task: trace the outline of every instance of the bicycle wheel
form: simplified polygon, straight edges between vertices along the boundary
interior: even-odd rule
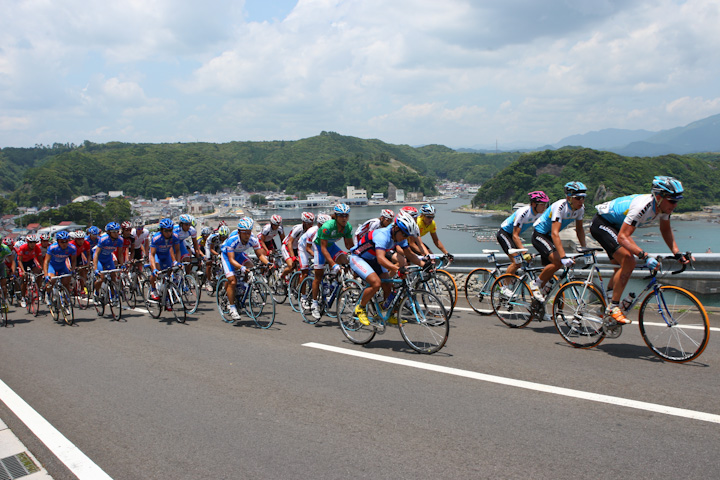
[[[107,305],[109,309],[112,319],[116,321],[120,320],[122,316],[122,287],[120,287],[113,281],[109,282],[106,294]]]
[[[27,286],[26,295],[26,307],[28,312],[35,316],[39,316],[39,308],[40,300],[39,289],[36,283]]]
[[[277,304],[281,304],[285,302],[288,296],[287,285],[281,278],[279,269],[273,269],[272,273],[268,279],[268,284],[271,291],[274,299]]]
[[[183,298],[183,302],[188,314],[194,314],[198,309],[200,298],[200,289],[194,276],[189,274],[184,276],[184,280],[178,289],[181,293]]]
[[[169,283],[165,299],[165,308],[171,311],[175,320],[181,323],[185,323],[187,316],[187,310],[184,304],[183,298],[178,289],[173,283]]]
[[[415,351],[425,354],[431,354],[440,350],[446,343],[449,333],[449,319],[441,299],[431,292],[416,289],[403,299],[397,312],[399,329],[404,340]]]
[[[520,278],[513,274],[504,274],[497,277],[491,288],[491,301],[494,311],[498,317],[503,323],[512,328],[520,328],[524,327],[532,321],[533,315],[531,310],[533,297],[527,284]],[[508,294],[502,294],[503,287],[509,289]]]
[[[451,277],[449,278],[438,271],[431,277],[417,285],[417,289],[430,291],[441,300],[448,316],[450,318],[454,309],[454,307],[456,296],[454,292],[455,284]]]
[[[454,278],[454,276],[447,271],[442,269],[436,270],[436,275],[441,278],[443,278],[451,282],[453,287],[452,290],[453,304],[453,310],[457,304],[458,292],[457,284]]]
[[[292,274],[288,283],[288,295],[289,303],[293,311],[300,313],[300,309],[298,301],[298,286],[301,272],[297,271]]]
[[[337,317],[342,331],[346,338],[353,343],[361,345],[369,343],[374,337],[376,332],[372,325],[366,326],[360,323],[354,312],[356,305],[359,303],[363,290],[359,283],[355,281],[351,281],[345,283],[337,299]]]
[[[159,319],[162,312],[162,306],[161,299],[155,300],[151,298],[152,287],[149,281],[142,284],[143,296],[145,300],[145,304],[148,311],[152,318]],[[158,292],[158,296],[162,297],[162,293]]]
[[[8,316],[9,304],[4,296],[2,296],[2,298],[0,302],[0,327],[3,327],[7,325],[8,321]]]
[[[298,288],[298,297],[300,300],[300,313],[306,323],[315,324],[321,319],[315,319],[312,315],[311,309],[312,303],[312,285],[315,278],[308,276],[303,280]],[[324,309],[320,308],[321,318]],[[318,292],[318,298],[322,295]]]
[[[69,292],[64,286],[60,286],[59,295],[57,305],[59,313],[63,320],[67,325],[73,325],[74,321],[74,313],[73,304],[71,296]]]
[[[48,305],[49,310],[52,318],[56,322],[60,320],[59,295],[55,295],[55,293],[52,289],[50,292],[43,292],[43,297],[46,298],[50,295],[50,301]]]
[[[255,280],[250,286],[250,291],[246,303],[246,311],[259,328],[265,329],[269,328],[274,322],[275,316],[275,303],[269,287],[264,281]]]
[[[227,294],[227,279],[224,277],[217,282],[215,293],[216,291],[216,304],[222,320],[227,323],[235,323],[229,313],[229,309],[230,303]]]
[[[122,291],[122,296],[124,301],[128,308],[133,309],[137,306],[137,299],[133,282],[128,276],[122,275],[121,279]]]
[[[105,288],[106,288],[104,284],[101,284],[99,293],[94,297],[94,305],[97,315],[101,317],[104,315],[106,300],[106,295]]]
[[[708,314],[698,299],[691,292],[679,287],[666,285],[659,287],[655,294],[650,294],[644,299],[639,312],[639,326],[642,337],[648,347],[658,356],[667,361],[680,363],[689,361],[698,357],[703,351],[707,345],[710,332]]]
[[[466,279],[464,287],[465,296],[472,309],[478,314],[486,316],[495,313],[491,301],[491,288],[498,275],[493,271],[485,268],[476,268],[469,273]]]
[[[572,281],[562,286],[557,292],[553,305],[553,321],[558,332],[565,341],[576,348],[591,348],[599,344],[606,337],[603,328],[603,321],[606,304],[605,298],[595,285],[587,285],[581,281]]]

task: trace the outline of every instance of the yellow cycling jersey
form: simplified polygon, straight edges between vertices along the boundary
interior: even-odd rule
[[[437,227],[436,229],[436,224],[434,218],[429,225],[426,226],[421,217],[422,216],[418,216],[417,221],[418,226],[420,231],[420,235],[421,237],[429,233],[436,233]]]

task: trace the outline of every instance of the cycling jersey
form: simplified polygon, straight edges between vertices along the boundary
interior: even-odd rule
[[[290,231],[288,235],[283,239],[283,245],[290,247],[288,248],[296,249],[298,246],[299,238],[303,235],[304,231],[303,227],[303,223],[301,223],[293,226]]]
[[[91,248],[95,247],[98,244],[99,240],[99,236],[95,236],[93,239],[91,235],[87,235],[85,238],[85,241],[90,244]]]
[[[438,230],[434,218],[429,225],[425,225],[420,215],[416,220],[416,221],[420,230],[420,238],[428,233],[434,234]]]
[[[105,263],[112,260],[112,257],[116,250],[123,247],[123,240],[119,237],[114,240],[107,233],[99,237],[97,246],[92,250],[99,249],[98,259]]]
[[[272,224],[268,222],[263,228],[260,234],[262,235],[263,241],[267,243],[273,239],[276,235],[281,234],[281,236],[284,236],[283,226],[281,225],[275,230],[272,229]]]
[[[181,242],[185,241],[189,237],[196,237],[197,233],[195,228],[191,226],[186,232],[180,225],[174,225],[173,232],[178,238]]]
[[[47,249],[47,255],[49,255],[49,266],[53,267],[56,271],[65,269],[67,260],[71,257],[77,255],[77,250],[74,244],[70,243],[63,249],[58,243],[54,243]]]
[[[319,229],[316,237],[314,243],[319,246],[322,240],[326,240],[329,244],[333,244],[342,238],[352,238],[352,227],[349,222],[346,224],[344,229],[340,231],[335,219],[331,219],[323,224]]]
[[[512,234],[515,227],[521,227],[520,233],[521,233],[528,229],[541,214],[539,213],[535,214],[532,210],[532,206],[528,205],[515,211],[512,215],[506,218],[501,224],[501,228],[507,232]]]
[[[351,253],[368,260],[376,258],[376,249],[386,250],[390,250],[397,246],[404,248],[408,246],[407,238],[400,242],[395,242],[392,237],[392,231],[393,225],[371,231],[365,234],[357,245],[351,249]]]
[[[307,250],[307,245],[313,245],[319,228],[317,225],[311,227],[301,235],[298,241],[298,255],[300,262],[299,268],[302,270],[309,268],[309,258],[310,254]]]
[[[572,221],[582,220],[584,215],[585,210],[584,205],[577,210],[572,210],[570,203],[566,199],[562,199],[555,202],[541,215],[537,219],[534,223],[534,231],[544,235],[551,235],[552,222],[561,222],[561,230],[568,226]]]
[[[233,252],[237,255],[237,254],[242,253],[250,249],[256,250],[260,248],[259,242],[256,236],[251,234],[249,239],[247,243],[242,243],[239,235],[237,236],[228,238],[221,246],[221,251],[222,255],[226,257],[228,253]]]
[[[92,250],[92,246],[86,241],[83,242],[82,245],[78,245],[77,239],[70,242],[70,243],[75,246],[76,250],[76,254],[79,262],[82,261],[82,253],[89,252]],[[89,253],[86,255],[86,259],[89,260]]]
[[[13,250],[11,248],[4,244],[0,244],[0,261],[4,261],[8,258],[13,254]]]
[[[35,259],[39,259],[41,252],[40,246],[36,243],[33,248],[30,248],[30,245],[26,243],[21,246],[17,251],[18,259],[23,262],[29,262]]]
[[[371,231],[373,231],[381,227],[381,222],[379,218],[371,218],[356,228],[353,236],[354,244],[357,245],[365,234]]]
[[[207,247],[211,247],[214,251],[218,252],[219,250],[219,246],[221,245],[220,236],[218,233],[212,233],[207,239],[205,243],[206,250],[208,254],[210,253]]]
[[[653,194],[636,194],[615,199],[596,206],[597,212],[601,217],[612,225],[619,231],[623,223],[636,227],[641,227],[651,222],[657,218],[661,220],[669,220],[671,214],[665,214],[657,212],[657,206]]]
[[[180,243],[177,235],[173,233],[169,238],[165,237],[162,232],[157,232],[152,238],[150,246],[155,249],[155,253],[156,257],[170,258],[170,250]]]
[[[144,244],[145,240],[149,238],[150,234],[149,230],[142,228],[139,232],[137,228],[133,228],[132,231],[132,235],[135,240],[133,244],[133,248],[137,249],[141,248]]]

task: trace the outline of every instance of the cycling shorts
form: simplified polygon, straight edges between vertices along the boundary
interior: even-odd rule
[[[609,258],[612,259],[617,250],[621,247],[618,241],[618,232],[617,228],[601,216],[596,214],[593,218],[590,228],[590,235],[604,248],[607,253]]]
[[[543,266],[547,265],[551,263],[549,258],[551,254],[557,250],[554,244],[550,235],[542,234],[535,230],[532,235],[532,244],[541,256],[542,264]]]
[[[294,256],[295,256],[294,252],[290,245],[282,244],[281,248],[281,252],[283,260],[286,261],[290,258]]]
[[[501,247],[504,252],[509,255],[509,249],[513,249],[516,248],[511,234],[501,228],[498,232],[496,236],[498,243]]]
[[[221,256],[221,263],[226,277],[229,278],[235,275],[236,268],[231,264],[227,255],[223,254]],[[241,265],[243,265],[251,259],[243,252],[235,254],[235,260]]]
[[[379,276],[388,271],[380,265],[376,258],[369,260],[363,259],[362,257],[352,254],[349,258],[351,269],[364,280],[369,276],[375,273]]]
[[[98,258],[98,270],[102,271],[115,269],[115,264],[112,257],[111,256],[104,259],[101,257]]]
[[[320,245],[313,243],[314,261],[315,269],[323,269],[326,262],[325,256],[321,253]],[[328,244],[327,249],[334,262],[340,255],[345,254],[345,252],[339,248],[336,244],[332,243],[333,244]]]
[[[54,264],[51,262],[48,266],[48,274],[56,275],[62,275],[69,274],[70,270],[69,269],[65,263],[61,264]]]

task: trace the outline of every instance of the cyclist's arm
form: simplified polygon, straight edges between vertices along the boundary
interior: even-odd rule
[[[244,266],[240,264],[240,263],[236,261],[235,256],[235,252],[233,251],[228,251],[227,253],[227,257],[230,264],[234,267],[238,269],[240,269]]]
[[[673,254],[679,253],[680,251],[676,243],[669,219],[661,219],[659,222],[660,226],[660,230],[663,238],[665,242],[670,249]]]
[[[344,240],[345,245],[347,250],[349,251],[354,246],[353,239],[352,237],[348,238],[349,237],[345,237]]]
[[[77,266],[77,255],[71,255],[71,271],[75,271]]]
[[[43,268],[43,275],[47,277],[48,275],[50,255],[46,254],[44,258],[43,265],[42,270]]]
[[[554,245],[557,251],[561,258],[566,257],[565,251],[562,245],[562,242],[560,238],[560,233],[562,226],[562,221],[553,221],[551,227],[551,237]]]
[[[521,226],[515,226],[513,229],[512,238],[516,248],[520,249],[523,248],[523,243],[521,237],[520,239],[520,235],[522,228]]]
[[[390,277],[394,276],[398,269],[398,265],[391,261],[386,255],[386,250],[384,249],[376,248],[376,257],[379,264],[388,271],[388,274]]]
[[[150,250],[149,259],[150,267],[152,271],[156,270],[157,268],[155,260],[156,248],[151,246]]]
[[[430,234],[434,243],[436,247],[442,251],[446,256],[448,253],[443,244],[439,239],[437,235],[438,234],[434,232],[430,233]],[[429,254],[429,249],[428,252]]]
[[[254,250],[258,259],[259,259],[261,263],[267,265],[270,263],[267,258],[264,252],[266,252],[260,248]]]
[[[197,257],[203,256],[196,238],[192,236],[192,240],[195,253]]]
[[[396,251],[400,254],[404,256],[407,260],[416,265],[420,266],[424,266],[424,262],[409,248],[403,248],[399,246],[396,246]]]
[[[576,226],[576,234],[579,242],[582,247],[586,247],[586,240],[585,233],[583,225],[583,221],[581,218],[580,220],[576,220],[575,224]]]
[[[636,227],[629,224],[623,222],[623,223],[618,233],[618,244],[630,252],[633,256],[638,256],[644,252],[636,243],[632,238],[633,233],[636,229]]]

